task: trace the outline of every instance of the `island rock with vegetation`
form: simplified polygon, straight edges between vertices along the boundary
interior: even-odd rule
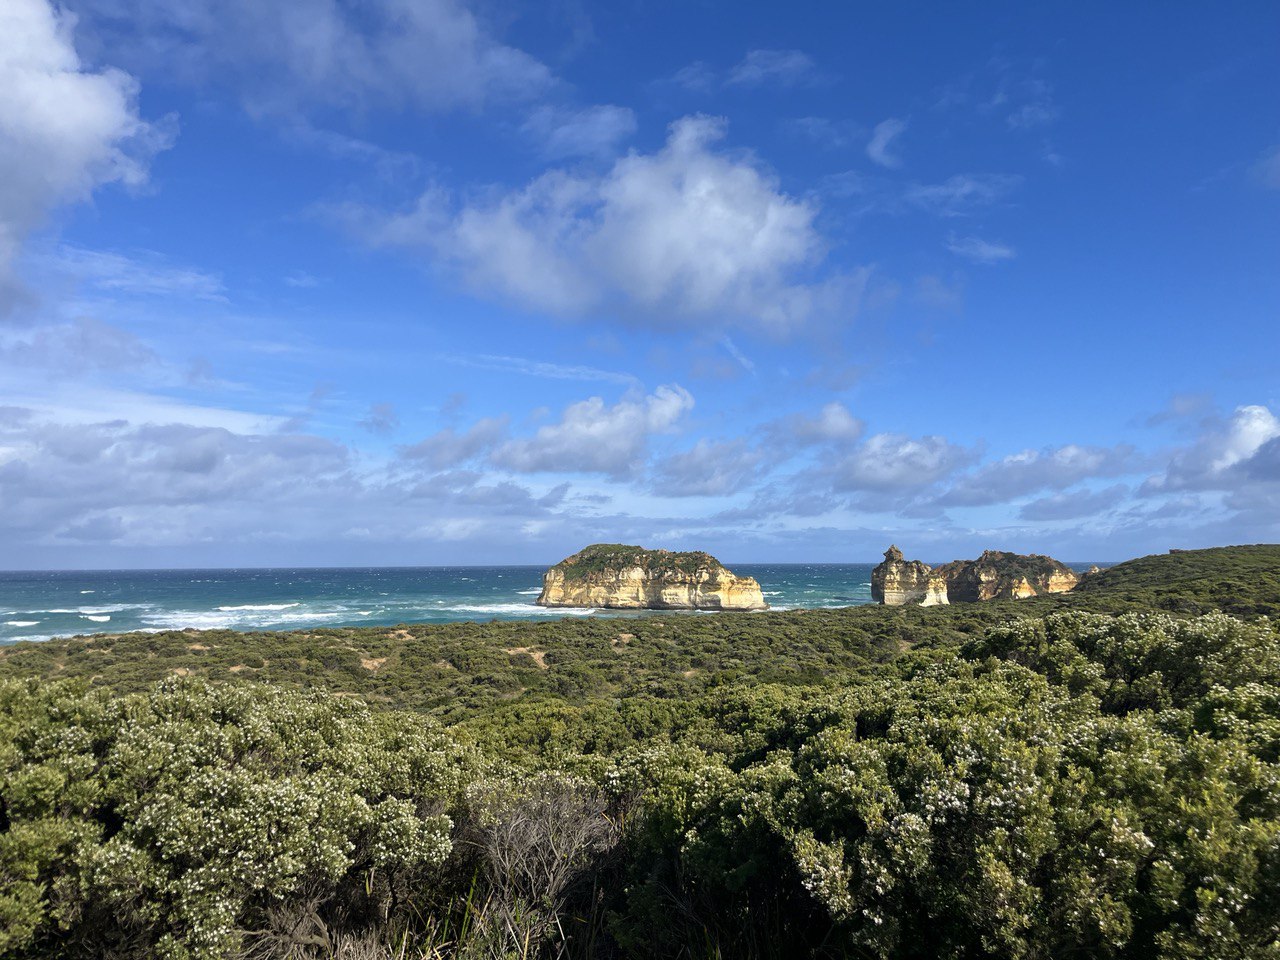
[[[543,589],[536,603],[550,607],[583,607],[631,609],[757,610],[768,609],[755,578],[736,576],[706,552],[672,552],[618,544],[597,544],[587,547],[550,568],[545,574]]]
[[[887,605],[917,604],[923,606],[944,605],[957,602],[976,602],[997,599],[1023,599],[1043,594],[1069,592],[1080,582],[1080,577],[1066,565],[1050,557],[989,550],[976,560],[958,560],[933,568],[919,561],[905,561],[900,549],[893,545],[885,553],[885,560],[873,570],[871,587],[873,599]]]

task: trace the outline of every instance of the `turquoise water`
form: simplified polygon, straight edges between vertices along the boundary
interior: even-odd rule
[[[180,629],[282,630],[313,627],[370,626],[474,620],[542,620],[583,615],[644,616],[639,612],[545,609],[535,605],[544,568],[538,565],[483,567],[0,572],[0,644],[90,633]],[[869,603],[871,564],[730,564],[735,573],[757,578],[767,601],[775,609],[835,607]]]

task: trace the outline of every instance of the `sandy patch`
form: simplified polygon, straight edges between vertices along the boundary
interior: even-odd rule
[[[187,645],[187,649],[190,651],[207,651],[211,649],[211,647],[207,645],[197,643]]]
[[[539,668],[543,670],[550,669],[545,660],[546,653],[529,647],[506,648],[506,653],[513,656],[526,655],[533,659]]]
[[[386,663],[388,657],[378,657],[376,658],[361,658],[360,662],[364,669],[375,672]]]

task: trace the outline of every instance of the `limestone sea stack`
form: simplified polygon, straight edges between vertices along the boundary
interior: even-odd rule
[[[889,605],[917,604],[923,606],[1002,599],[1018,599],[1045,594],[1070,591],[1079,583],[1080,577],[1066,565],[1050,557],[989,550],[976,560],[959,560],[934,568],[919,561],[906,561],[895,544],[886,551],[884,561],[873,570],[871,588],[873,600]]]
[[[767,610],[758,582],[753,578],[736,576],[706,552],[672,552],[618,544],[594,544],[561,561],[546,571],[537,604],[549,607],[586,607],[620,609]]]

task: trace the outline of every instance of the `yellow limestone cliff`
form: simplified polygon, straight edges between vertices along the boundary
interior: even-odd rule
[[[548,569],[543,577],[543,589],[536,603],[550,607],[586,607],[624,609],[756,610],[768,609],[755,578],[736,576],[711,556],[703,552],[673,552],[616,544],[597,544],[588,547]]]
[[[886,551],[884,561],[873,570],[871,589],[873,599],[887,605],[917,604],[923,606],[1002,599],[1021,599],[1042,594],[1066,592],[1078,585],[1079,576],[1067,566],[1049,557],[987,550],[976,560],[959,560],[934,568],[919,561],[906,561],[895,544]]]

